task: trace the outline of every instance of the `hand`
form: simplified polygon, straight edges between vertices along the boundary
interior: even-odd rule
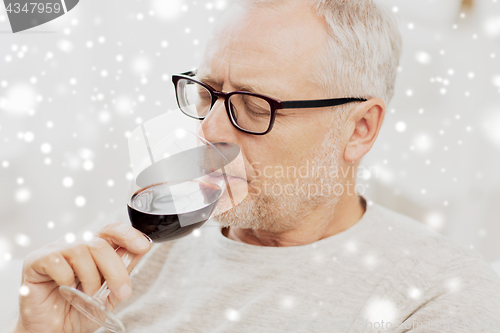
[[[130,297],[132,290],[129,274],[142,257],[150,250],[151,245],[141,232],[129,225],[116,222],[104,226],[90,242],[69,244],[62,238],[31,253],[25,258],[23,266],[22,288],[28,293],[20,296],[20,311],[16,332],[37,333],[82,333],[93,332],[99,328],[98,324],[88,319],[63,298],[59,291],[59,286],[69,286],[76,287],[88,295],[93,295],[105,280],[111,292],[105,304],[108,310],[112,311],[119,301]],[[122,261],[121,256],[127,250],[135,255],[127,269]],[[115,252],[118,246],[123,247]]]

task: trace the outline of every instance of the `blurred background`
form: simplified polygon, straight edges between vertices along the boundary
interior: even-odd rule
[[[23,258],[30,252],[61,237],[71,242],[90,238],[96,226],[112,221],[124,209],[130,174],[126,135],[142,122],[176,107],[171,75],[197,67],[212,28],[229,2],[224,0],[207,1],[177,0],[99,1],[84,0],[71,11],[56,20],[24,32],[12,34],[4,5],[0,5],[0,322],[9,322],[15,316]],[[370,200],[418,220],[465,247],[473,249],[500,270],[500,219],[496,210],[500,195],[500,0],[424,0],[420,1],[378,0],[389,7],[398,18],[403,39],[403,52],[393,101],[388,105],[385,120],[375,146],[363,160],[362,166],[371,170],[360,177],[358,191]]]

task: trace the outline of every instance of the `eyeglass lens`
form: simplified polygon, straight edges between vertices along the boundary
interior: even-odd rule
[[[235,93],[229,97],[229,109],[232,123],[245,130],[258,133],[263,133],[268,129],[271,119],[271,107],[268,101],[259,97],[246,94]],[[177,83],[177,98],[181,109],[186,115],[198,118],[203,118],[207,116],[211,108],[212,98],[210,91],[195,81],[184,79],[180,79]]]

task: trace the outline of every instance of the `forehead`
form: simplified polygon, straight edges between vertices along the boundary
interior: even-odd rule
[[[297,96],[297,90],[301,90],[301,94],[310,95],[313,91],[317,92],[318,85],[309,77],[313,69],[318,63],[318,58],[325,50],[327,38],[326,23],[316,15],[306,1],[291,1],[275,8],[234,4],[226,11],[208,43],[203,60],[199,68],[199,77],[219,86],[235,89],[251,87],[256,92],[275,96],[283,99]]]

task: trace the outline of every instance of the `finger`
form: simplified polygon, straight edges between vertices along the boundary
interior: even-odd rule
[[[127,270],[129,274],[130,274],[135,267],[144,256],[146,254],[135,254],[133,258],[129,265],[127,266]],[[124,248],[121,248],[116,251],[116,252],[120,257],[128,251]]]
[[[118,246],[123,247],[133,253],[138,254],[143,254],[147,253],[151,249],[151,245],[145,236],[141,232],[130,225],[118,222],[114,222],[104,226],[103,228],[98,231],[97,236],[101,238],[106,240],[113,248],[117,248]]]
[[[61,251],[62,255],[72,268],[76,274],[77,277],[81,283],[83,290],[83,292],[89,295],[93,295],[101,286],[101,276],[94,260],[87,245],[85,244],[80,244]]]
[[[130,274],[145,254],[141,254],[143,255],[135,255],[130,263],[127,267],[127,270],[129,274]],[[113,294],[110,294],[108,298],[109,303],[106,303],[106,306],[109,311],[112,311],[117,304],[119,303],[120,299],[116,298]],[[125,248],[121,248],[116,251],[116,253],[121,257],[127,251]]]
[[[32,266],[33,270],[39,274],[48,276],[60,286],[72,286],[75,282],[75,274],[71,266],[61,254],[61,253],[54,251],[45,256],[40,259],[35,261]]]
[[[131,296],[131,284],[128,272],[120,257],[106,240],[97,237],[88,243],[89,249],[94,261],[96,264],[98,269],[106,281],[109,289],[118,299],[125,299]]]

